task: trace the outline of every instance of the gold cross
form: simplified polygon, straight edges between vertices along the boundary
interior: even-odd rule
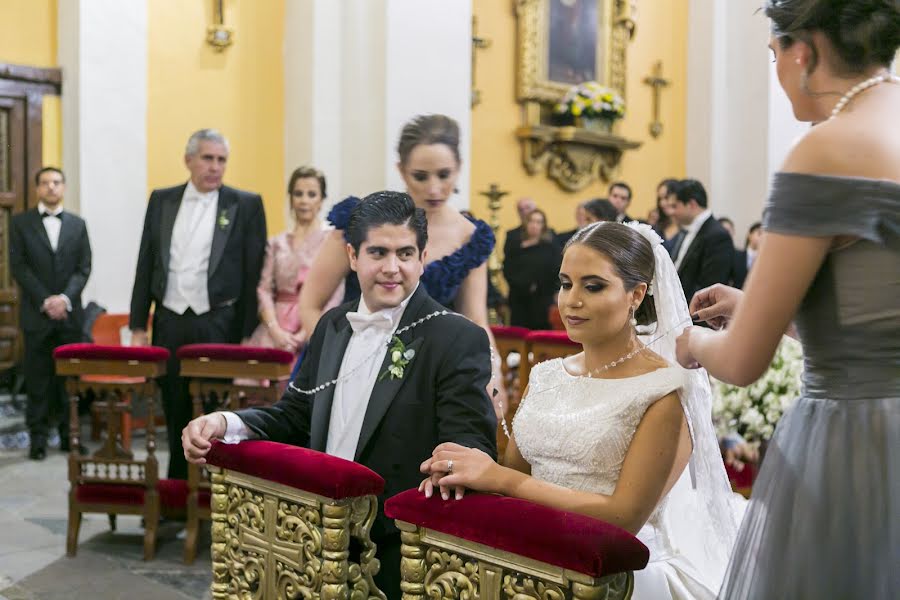
[[[239,545],[242,550],[259,554],[265,562],[265,570],[259,574],[266,581],[260,581],[258,585],[266,590],[261,597],[266,598],[275,598],[277,594],[276,584],[277,580],[276,564],[279,563],[296,572],[303,572],[302,544],[276,539],[276,525],[275,521],[277,512],[276,499],[266,498],[264,508],[264,532],[268,532],[268,537],[242,524],[239,527]]]
[[[645,77],[643,83],[652,87],[653,91],[653,120],[649,127],[650,134],[655,138],[659,136],[662,132],[663,128],[659,115],[660,111],[660,98],[661,90],[669,85],[670,81],[662,77],[662,61],[657,61],[654,65],[652,75]]]
[[[475,88],[476,82],[476,50],[489,48],[493,42],[489,39],[477,36],[477,16],[472,16],[472,39],[471,68],[471,106],[473,107],[480,103],[481,99],[481,92]]]

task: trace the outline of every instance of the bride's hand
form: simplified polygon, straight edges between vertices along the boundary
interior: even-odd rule
[[[706,332],[699,327],[693,326],[685,328],[676,341],[676,358],[680,365],[687,369],[695,369],[700,368],[700,364],[692,354],[690,348],[690,338],[694,335],[704,335]]]
[[[423,463],[422,468],[423,472],[442,475],[437,482],[443,487],[463,487],[477,491],[490,492],[498,491],[494,488],[497,479],[497,471],[500,467],[493,459],[481,450],[464,447],[454,443],[442,443],[435,449],[431,458]]]
[[[743,296],[743,291],[719,283],[696,292],[691,300],[689,309],[693,319],[697,321],[705,321],[715,329],[720,329],[727,324],[733,315],[737,305]]]

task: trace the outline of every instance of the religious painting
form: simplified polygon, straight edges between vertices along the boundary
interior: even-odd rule
[[[549,0],[549,27],[547,48],[548,56],[548,80],[572,85],[597,80],[598,17],[598,5],[602,0]]]
[[[625,77],[625,52],[634,30],[633,12],[635,0],[516,0],[518,38],[517,73],[517,97],[520,102],[554,103],[573,85],[587,81],[595,81],[624,93]]]

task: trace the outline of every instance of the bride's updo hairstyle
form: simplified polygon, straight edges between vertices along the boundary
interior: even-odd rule
[[[459,149],[460,131],[457,122],[451,118],[444,115],[434,114],[432,115],[419,115],[407,123],[402,129],[397,149],[401,164],[405,165],[413,149],[420,145],[426,145],[443,144],[451,150],[456,159],[457,163],[460,163],[460,153]]]
[[[646,283],[649,289],[655,270],[655,257],[650,242],[633,228],[614,222],[596,222],[576,232],[565,246],[566,251],[574,245],[583,245],[609,258],[613,264],[617,274],[622,280],[626,291],[631,292],[639,283]],[[634,316],[640,326],[648,326],[656,323],[657,317],[653,298],[647,293]]]
[[[835,50],[829,66],[840,76],[855,76],[874,66],[889,67],[900,44],[900,2],[896,0],[766,0],[764,12],[772,21],[773,34],[777,37],[782,48],[789,48],[797,39],[806,43],[812,48],[812,56],[807,73],[813,73],[819,61],[819,52],[812,40],[812,33],[818,31],[825,35]]]

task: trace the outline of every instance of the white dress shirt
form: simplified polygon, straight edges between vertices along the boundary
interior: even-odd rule
[[[38,204],[38,209],[42,217],[42,223],[49,239],[52,250],[56,253],[61,229],[61,218],[53,218],[61,216],[63,208],[60,204],[54,209],[49,209],[44,203],[39,201]],[[43,218],[44,214],[55,216]]]
[[[163,299],[163,305],[177,314],[183,314],[189,307],[198,315],[208,312],[210,308],[208,293],[208,269],[215,223],[215,216],[218,203],[218,190],[201,194],[189,180],[175,220],[170,247],[170,254],[165,295]]]
[[[680,246],[678,254],[675,261],[675,269],[680,269],[681,264],[688,250],[696,237],[699,230],[703,225],[712,215],[711,211],[708,209],[700,213],[686,229],[685,236]]]
[[[414,290],[399,306],[372,313],[361,296],[358,312],[346,313],[353,330],[342,360],[335,386],[326,445],[326,453],[349,460],[354,460],[359,439],[370,396],[380,374],[379,370],[384,360],[388,344],[397,328]],[[252,439],[257,437],[234,412],[223,412],[226,422],[226,432],[222,440],[226,443],[237,443],[245,439]],[[354,376],[341,379],[352,371]]]

